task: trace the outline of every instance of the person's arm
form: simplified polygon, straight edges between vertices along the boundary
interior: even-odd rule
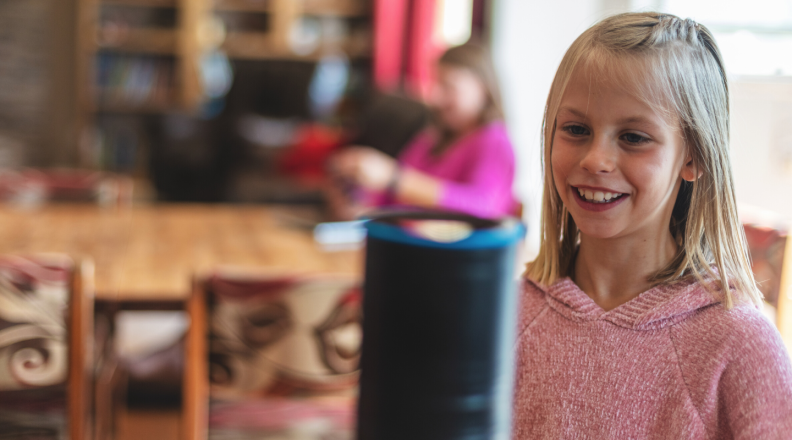
[[[400,166],[398,172],[393,178],[391,191],[393,196],[396,201],[402,204],[431,208],[439,206],[444,182],[440,179],[406,166]]]
[[[337,174],[351,179],[368,190],[379,192],[390,192],[391,196],[398,202],[404,204],[425,207],[437,207],[440,199],[443,181],[407,166],[401,165],[394,159],[376,150],[366,147],[353,146],[337,155],[333,162],[333,169]]]
[[[732,439],[785,439],[792,435],[792,367],[789,356],[777,330],[756,312],[743,328],[735,329],[737,334],[732,340],[735,345],[731,353],[731,358],[723,371],[718,384],[718,400],[712,404],[718,405],[718,434]],[[736,310],[731,313],[742,313]]]
[[[332,168],[335,174],[352,180],[366,189],[376,192],[390,192],[392,197],[400,203],[426,207],[436,207],[440,198],[441,180],[407,166],[400,166],[396,160],[376,150],[366,147],[353,146],[348,148],[336,156],[333,161]]]
[[[506,139],[498,138],[485,138],[480,140],[481,144],[471,150],[472,169],[463,181],[454,181],[435,177],[406,165],[399,165],[397,161],[381,152],[365,147],[352,147],[339,154],[334,161],[334,168],[337,173],[353,180],[368,190],[379,192],[390,192],[395,201],[402,204],[432,208],[437,207],[465,212],[486,217],[506,214],[512,199],[512,187],[514,171],[514,156],[510,145]]]
[[[510,144],[505,137],[497,136],[487,136],[478,140],[479,144],[468,150],[471,155],[468,159],[471,166],[466,176],[459,180],[441,180],[437,206],[484,217],[493,217],[511,213],[513,202],[514,155]]]

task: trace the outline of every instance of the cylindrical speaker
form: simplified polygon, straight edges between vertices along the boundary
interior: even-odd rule
[[[366,263],[364,287],[362,368],[357,431],[357,440],[507,440],[510,436],[513,371],[513,345],[516,322],[517,296],[514,275],[517,246],[526,230],[516,219],[488,220],[462,215],[436,212],[383,214],[367,222]]]

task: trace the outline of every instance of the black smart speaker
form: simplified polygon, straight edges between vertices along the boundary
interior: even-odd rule
[[[515,273],[517,247],[526,230],[517,219],[487,220],[465,215],[437,212],[407,212],[380,215],[367,222],[366,257],[363,315],[363,338],[357,440],[509,440],[512,397],[514,332],[516,328],[517,299]]]

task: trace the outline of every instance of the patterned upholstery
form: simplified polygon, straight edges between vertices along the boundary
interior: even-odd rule
[[[216,275],[207,281],[210,391],[213,404],[210,417],[210,439],[231,438],[229,432],[251,432],[257,435],[293,429],[313,423],[324,426],[324,433],[335,435],[351,432],[359,370],[358,365],[362,335],[361,328],[361,296],[358,282],[349,278],[315,277],[237,277],[226,275]]]
[[[24,206],[36,205],[46,202],[81,202],[96,203],[103,206],[127,205],[131,203],[133,185],[131,180],[123,176],[89,170],[63,169],[44,170],[36,169],[27,169],[20,171],[7,171],[0,173],[0,200]]]
[[[786,230],[755,224],[743,224],[752,260],[752,270],[767,303],[774,308],[778,309],[778,303],[787,239],[787,234]]]
[[[2,256],[0,260],[0,438],[60,439],[65,437],[66,401],[66,384],[69,367],[67,316],[69,307],[71,263],[66,259],[59,257],[35,260],[18,257]]]

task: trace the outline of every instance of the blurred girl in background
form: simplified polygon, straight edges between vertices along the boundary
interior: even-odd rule
[[[330,169],[334,183],[328,191],[331,208],[339,217],[353,218],[371,208],[396,205],[447,209],[484,217],[496,217],[516,213],[518,207],[512,192],[514,176],[514,153],[504,125],[499,88],[491,58],[485,48],[470,43],[447,50],[438,62],[437,82],[429,102],[433,115],[433,124],[417,135],[396,159],[372,148],[361,146],[349,146],[333,157]]]

